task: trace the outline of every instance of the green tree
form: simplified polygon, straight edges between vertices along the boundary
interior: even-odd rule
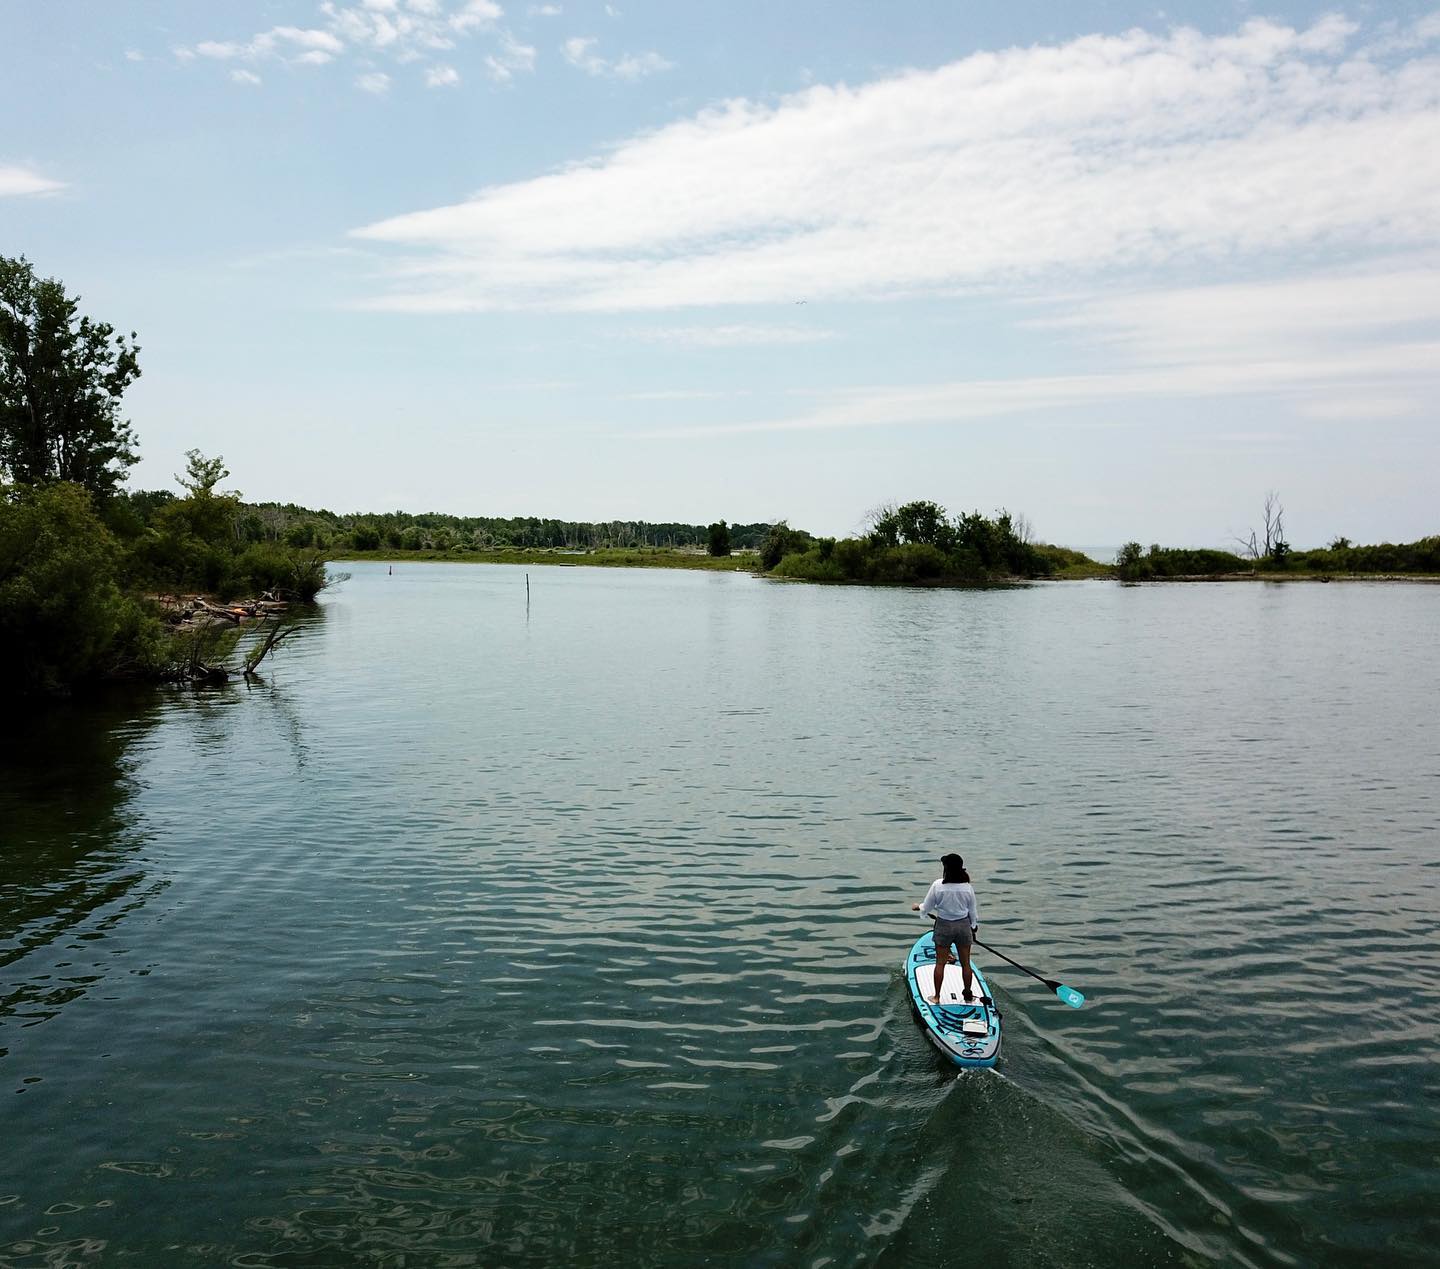
[[[381,537],[379,531],[373,524],[363,523],[354,526],[351,532],[351,540],[355,549],[365,551],[378,550],[381,544]]]
[[[216,486],[230,475],[222,457],[208,458],[197,449],[186,451],[187,466],[184,475],[176,474],[175,479],[188,495],[162,510],[159,517],[162,526],[188,534],[210,546],[233,545],[236,539],[241,496],[239,491],[217,492]]]
[[[761,567],[766,571],[772,571],[786,555],[805,552],[814,540],[808,532],[791,528],[786,522],[782,520],[770,526],[760,550]]]
[[[72,482],[55,482],[36,487],[22,487],[0,493],[0,663],[5,666],[0,692],[22,695],[63,692],[84,680],[129,672],[156,673],[164,663],[165,653],[160,622],[140,600],[122,594],[117,584],[118,548],[114,538],[94,512],[90,492]]]
[[[900,506],[894,513],[897,524],[899,542],[907,544],[918,544],[946,548],[953,544],[954,532],[945,509],[937,503],[927,500],[915,500]]]
[[[119,413],[122,394],[140,374],[135,336],[116,335],[112,326],[78,314],[79,298],[68,296],[59,280],[37,278],[29,261],[0,256],[0,471],[17,483],[31,485],[56,480],[73,482],[101,495],[110,493],[137,458],[134,433]]]
[[[729,556],[731,552],[731,540],[729,527],[723,519],[708,526],[707,532],[708,536],[707,552],[710,556]]]
[[[1116,560],[1117,573],[1123,580],[1132,581],[1143,580],[1151,575],[1151,570],[1147,565],[1142,547],[1138,542],[1132,541],[1123,545],[1117,555]]]
[[[186,451],[186,474],[174,477],[191,498],[207,498],[215,496],[215,487],[231,474],[222,457],[207,458],[197,448]],[[231,496],[239,498],[240,494],[236,491]]]

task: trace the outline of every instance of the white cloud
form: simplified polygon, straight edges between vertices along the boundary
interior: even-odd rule
[[[521,44],[506,31],[500,38],[500,47],[497,53],[485,56],[486,73],[497,83],[509,83],[516,73],[532,73],[535,65],[536,49],[532,46]]]
[[[126,60],[133,62],[140,62],[144,60],[144,55],[141,51],[134,49],[127,49],[124,54]]]
[[[205,58],[220,60],[257,60],[269,58],[292,62],[303,61],[306,65],[327,62],[343,50],[344,45],[333,33],[324,30],[277,26],[244,42],[224,41],[203,41],[193,46],[193,53]]]
[[[1302,417],[1315,420],[1366,423],[1378,420],[1412,416],[1419,413],[1425,406],[1419,398],[1367,393],[1346,392],[1340,395],[1320,397],[1302,402],[1295,408]]]
[[[563,7],[557,4],[531,4],[526,12],[532,17],[559,17],[563,12]]]
[[[749,396],[750,390],[681,390],[658,390],[628,393],[623,395],[620,399],[638,401],[691,401],[727,399]]]
[[[0,164],[0,197],[51,193],[66,188],[63,183],[44,176],[25,166]]]
[[[1241,364],[1217,362],[1175,367],[1138,368],[1086,374],[959,381],[931,385],[879,387],[838,394],[820,406],[787,416],[645,432],[643,436],[668,439],[780,431],[803,431],[962,423],[1030,412],[1054,413],[1071,407],[1121,404],[1130,401],[1217,398],[1270,394],[1292,401],[1298,411],[1313,410],[1317,404],[1333,400],[1337,393],[1367,393],[1376,381],[1407,383],[1433,400],[1440,394],[1440,338],[1389,347],[1354,350],[1321,364],[1308,359]],[[1383,400],[1408,399],[1391,392]]]
[[[835,331],[800,326],[741,324],[701,325],[635,330],[623,333],[630,338],[652,342],[698,347],[736,347],[750,345],[796,345],[822,342],[835,338]]]
[[[174,50],[176,57],[185,62],[198,57],[219,60],[257,61],[275,59],[290,65],[321,65],[350,52],[369,58],[384,56],[403,63],[427,59],[456,47],[461,40],[494,30],[504,11],[494,0],[357,0],[351,3],[326,0],[318,5],[319,25],[312,27],[277,26],[245,40],[204,41]]]
[[[634,55],[627,54],[613,62],[591,51],[599,41],[594,37],[572,37],[562,44],[562,54],[567,62],[593,76],[618,78],[632,81],[647,75],[670,69],[673,64],[658,54],[651,52]]]
[[[451,16],[450,23],[453,29],[462,31],[493,26],[503,15],[503,10],[500,5],[489,0],[467,0],[456,13]]]
[[[258,86],[262,83],[261,77],[248,69],[235,69],[230,72],[230,77],[232,81],[243,85]]]
[[[1086,374],[965,381],[913,387],[875,387],[834,394],[818,407],[787,416],[658,433],[669,436],[953,423],[1037,411],[1060,413],[1071,408],[1143,400],[1274,396],[1300,419],[1363,422],[1416,414],[1440,404],[1440,255],[1396,260],[1388,272],[1336,272],[1257,283],[1051,297],[1046,303],[1064,315],[1022,324],[1071,334],[1090,349],[1085,361],[1107,368]]]
[[[368,72],[357,77],[355,81],[356,86],[366,92],[376,95],[382,95],[388,92],[391,82],[388,74],[381,72]]]
[[[1352,23],[1330,17],[1302,30],[1257,20],[1219,38],[1191,30],[1084,37],[1062,45],[979,53],[934,70],[906,72],[859,87],[815,86],[770,104],[737,99],[629,140],[584,165],[482,191],[468,202],[404,215],[357,229],[356,236],[403,250],[392,269],[397,291],[378,306],[425,311],[461,311],[534,306],[611,311],[831,297],[871,298],[983,288],[1035,288],[1111,270],[1142,277],[1180,262],[1190,268],[1316,253],[1430,246],[1440,240],[1440,64],[1432,46],[1382,58],[1356,40]],[[571,64],[603,74],[593,37],[576,37],[562,49]]]
[[[611,66],[611,73],[618,78],[632,81],[648,75],[671,69],[674,64],[654,52],[647,52],[637,55],[624,55]]]
[[[458,85],[461,79],[460,75],[454,67],[447,65],[438,65],[428,69],[425,74],[425,82],[428,87],[446,87]]]
[[[1397,261],[1382,261],[1368,268],[1251,283],[1189,287],[1063,299],[1063,314],[1032,320],[1028,326],[1068,331],[1085,343],[1116,350],[1137,363],[1160,365],[1193,364],[1217,359],[1236,360],[1326,359],[1366,341],[1403,337],[1405,330],[1440,329],[1440,256],[1421,255]]]

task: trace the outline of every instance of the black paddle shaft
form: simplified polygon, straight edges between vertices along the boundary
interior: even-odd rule
[[[1056,980],[1047,979],[1024,966],[975,937],[974,942],[1042,983],[1052,990],[1056,990],[1063,985]],[[933,912],[926,914],[933,922],[937,921],[937,917]]]
[[[981,941],[977,937],[974,941],[979,945],[1042,983],[1052,990],[1056,990],[1063,985],[1056,980],[1052,980],[1045,978]]]

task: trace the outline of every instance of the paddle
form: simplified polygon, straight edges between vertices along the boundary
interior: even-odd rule
[[[980,940],[976,937],[975,942],[1035,979],[1043,983],[1055,993],[1059,999],[1071,1007],[1077,1009],[1081,1008],[1085,1002],[1085,997],[1081,992],[1058,981],[1046,978],[1024,966]]]
[[[973,941],[1038,981],[1042,982],[1056,994],[1058,998],[1071,1007],[1077,1009],[1081,1008],[1085,1002],[1085,996],[1078,990],[1054,980],[1045,978],[1024,966],[975,937]],[[936,913],[928,913],[929,919],[933,922],[937,921]],[[920,905],[913,905],[917,910]]]

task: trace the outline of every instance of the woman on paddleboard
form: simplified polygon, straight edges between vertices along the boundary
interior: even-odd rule
[[[944,969],[951,959],[951,947],[955,949],[963,973],[963,1000],[968,1003],[974,999],[972,991],[971,948],[979,922],[976,895],[960,856],[952,853],[942,857],[943,876],[932,883],[922,904],[912,904],[912,910],[935,916],[934,940],[936,953],[933,995],[927,998],[930,1004],[938,1003],[943,985]]]

